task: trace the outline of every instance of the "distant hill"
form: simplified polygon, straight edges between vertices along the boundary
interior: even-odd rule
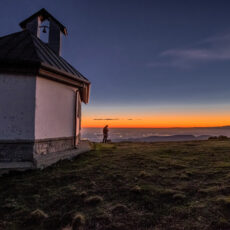
[[[173,135],[171,136],[151,136],[140,138],[136,138],[120,139],[116,139],[112,141],[117,142],[125,141],[132,142],[158,142],[179,141],[185,141],[202,140],[208,140],[208,138],[212,136],[208,135],[202,135],[198,136],[190,135]]]

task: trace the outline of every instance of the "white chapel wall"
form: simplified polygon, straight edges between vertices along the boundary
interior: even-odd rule
[[[0,140],[32,140],[34,137],[34,121],[35,99],[35,88],[36,78],[32,76],[27,76],[7,74],[0,74]]]
[[[66,85],[40,77],[37,77],[36,82],[36,99],[35,122],[35,138],[38,139],[56,138],[67,137],[74,137],[75,111],[75,95],[76,89]]]

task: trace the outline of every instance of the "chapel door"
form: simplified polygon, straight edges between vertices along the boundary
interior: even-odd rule
[[[76,134],[75,132],[75,147],[79,145],[80,139],[81,122],[81,101],[80,97],[79,92],[76,92],[76,110],[75,112],[76,116],[75,120],[76,118],[75,123],[76,125],[75,130]]]

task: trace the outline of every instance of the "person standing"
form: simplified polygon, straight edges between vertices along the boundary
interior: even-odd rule
[[[106,125],[103,129],[103,143],[107,143],[108,135],[109,130],[108,129],[108,125]]]

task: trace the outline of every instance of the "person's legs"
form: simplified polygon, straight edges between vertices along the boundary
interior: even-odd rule
[[[109,136],[105,135],[104,134],[102,143],[107,143],[107,139],[108,137]]]

